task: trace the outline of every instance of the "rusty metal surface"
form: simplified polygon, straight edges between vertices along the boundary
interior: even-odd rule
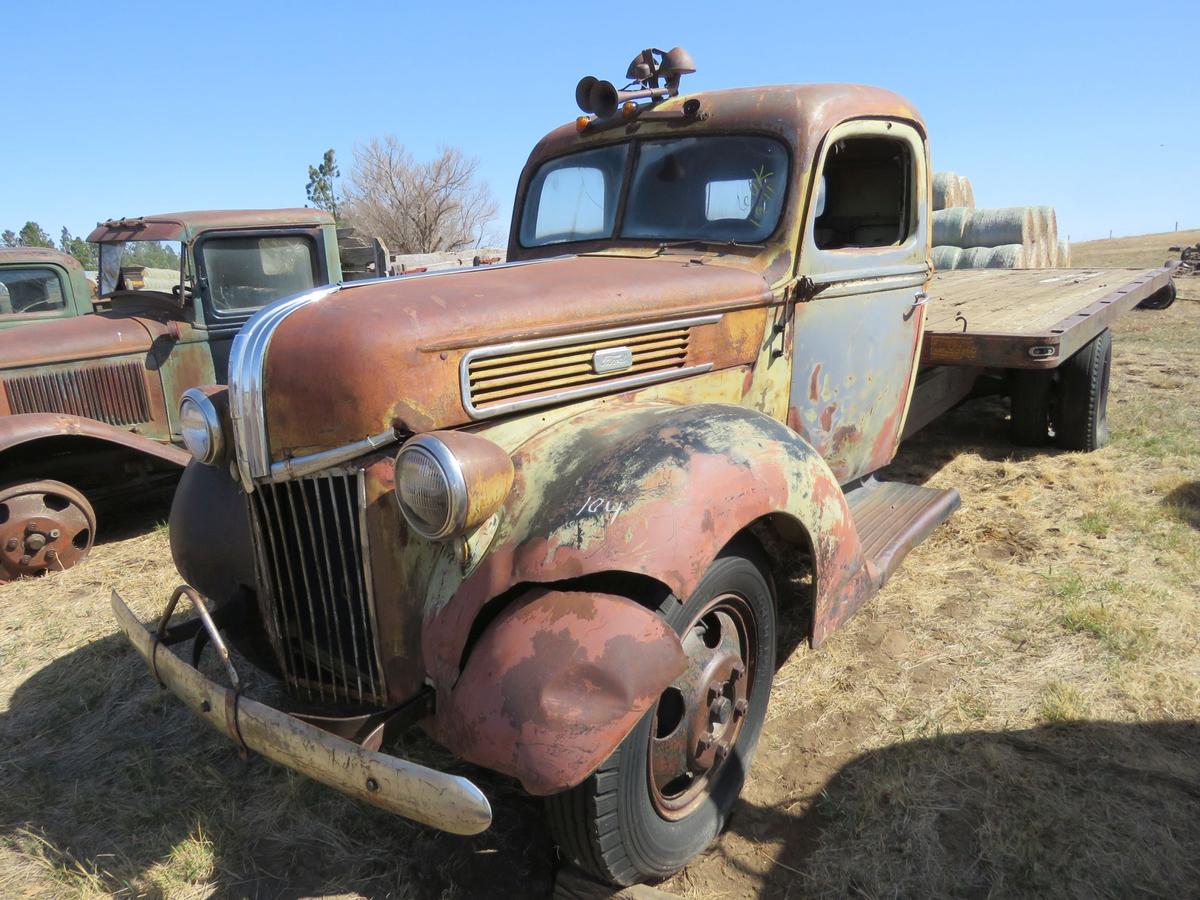
[[[69,485],[53,481],[38,481],[0,487],[0,583],[20,577],[36,575],[68,568],[86,557],[92,546],[95,534],[95,514],[85,497]]]
[[[265,361],[266,429],[273,459],[340,446],[391,426],[414,433],[470,422],[459,388],[459,365],[464,353],[472,348],[552,335],[581,334],[613,326],[671,320],[697,314],[723,312],[720,322],[695,327],[686,362],[722,368],[750,362],[756,355],[771,294],[760,275],[725,267],[694,263],[685,257],[642,259],[579,257],[514,268],[486,267],[452,274],[378,282],[347,289],[293,311],[274,332]]]
[[[61,363],[133,354],[144,354],[149,351],[154,341],[169,333],[165,324],[147,318],[122,316],[111,312],[100,312],[85,316],[30,325],[17,329],[0,332],[0,371],[4,371],[53,363]]]
[[[487,536],[486,552],[465,575],[426,587],[426,618],[422,632],[423,659],[440,694],[457,680],[459,662],[473,621],[488,601],[519,583],[549,583],[607,572],[637,572],[660,581],[678,597],[689,597],[714,556],[733,536],[760,517],[782,511],[807,531],[815,552],[817,596],[814,634],[818,642],[832,625],[850,615],[869,593],[857,536],[838,483],[817,453],[782,424],[742,406],[707,404],[685,406],[645,403],[590,409],[527,438],[514,452],[515,480],[495,534]]]
[[[868,479],[863,485],[847,493],[846,497],[872,578],[881,588],[906,555],[959,507],[961,500],[956,490],[942,490],[898,482],[884,482]]]
[[[677,634],[654,612],[626,598],[601,593],[557,591],[537,587],[505,608],[481,635],[458,682],[445,705],[439,705],[435,720],[436,737],[447,747],[465,759],[518,778],[529,793],[545,796],[577,784],[607,757],[671,681],[683,672],[687,662]]]
[[[296,225],[310,225],[331,226],[335,223],[332,215],[322,210],[307,208],[285,208],[281,209],[211,210],[189,211],[107,220],[98,224],[86,239],[92,243],[125,241],[189,241],[201,232],[214,229],[269,227]]]
[[[13,414],[46,412],[93,418],[113,425],[126,426],[148,422],[152,418],[144,375],[145,370],[141,360],[126,360],[51,371],[40,370],[25,376],[0,377],[10,410]]]
[[[491,823],[490,803],[474,784],[461,777],[442,773],[396,757],[366,749],[211,681],[155,640],[114,591],[110,602],[116,622],[162,684],[175,693],[190,710],[216,730],[266,758],[297,771],[349,795],[396,814],[457,834],[474,834],[485,830]]]
[[[135,450],[147,455],[183,468],[191,460],[191,456],[186,450],[92,419],[59,414],[38,414],[0,416],[0,454],[13,447],[34,442],[41,439],[65,436],[76,436],[97,439],[101,441]]]

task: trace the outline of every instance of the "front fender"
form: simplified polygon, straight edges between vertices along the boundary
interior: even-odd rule
[[[807,532],[815,557],[815,641],[848,615],[870,592],[858,537],[839,484],[817,452],[784,425],[759,412],[731,404],[678,405],[647,403],[594,408],[539,432],[514,451],[515,480],[489,551],[451,597],[427,611],[422,638],[423,654],[438,686],[453,685],[470,628],[484,604],[520,583],[554,583],[602,572],[636,572],[656,578],[681,599],[690,595],[717,554],[737,533],[764,516],[781,513],[797,521]]]
[[[518,778],[530,794],[545,795],[575,786],[607,758],[671,682],[685,670],[687,660],[677,635],[659,616],[627,598],[599,593],[558,591],[535,587],[505,608],[481,635],[448,700],[438,702],[435,724],[436,736],[445,746],[466,760]]]
[[[20,446],[44,439],[68,436],[94,439],[136,451],[182,468],[192,459],[187,451],[90,418],[54,413],[27,413],[0,417],[0,454]]]

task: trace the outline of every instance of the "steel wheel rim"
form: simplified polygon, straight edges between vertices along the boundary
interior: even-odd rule
[[[21,485],[0,491],[0,581],[43,574],[68,568],[80,562],[90,551],[95,530],[95,521],[84,501],[70,492],[42,484]]]
[[[664,819],[677,820],[688,816],[705,798],[728,765],[747,718],[757,659],[757,633],[754,613],[747,599],[738,593],[730,592],[718,595],[705,604],[682,633],[681,642],[689,661],[687,670],[664,691],[656,705],[649,737],[647,769],[650,799],[657,813]]]

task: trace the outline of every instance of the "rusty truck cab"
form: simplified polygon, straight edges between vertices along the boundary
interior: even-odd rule
[[[82,266],[72,255],[50,248],[34,247],[0,247],[0,330],[84,315],[93,310],[92,290]]]
[[[96,504],[172,486],[189,455],[179,448],[184,424],[179,417],[179,397],[189,387],[225,379],[232,338],[255,312],[275,299],[341,278],[333,217],[317,209],[184,212],[105,221],[88,236],[99,257],[95,314],[54,321],[29,320],[51,314],[24,304],[21,328],[0,332],[0,582],[64,569],[84,559],[95,538]],[[53,251],[40,251],[47,259],[11,282],[21,298],[43,291],[42,306],[60,295],[64,283],[51,269],[52,262],[82,279],[82,270]],[[0,283],[8,279],[5,251],[0,257]]]
[[[476,832],[490,823],[490,805],[471,782],[378,752],[392,727],[417,722],[458,756],[519,779],[528,791],[549,797],[551,826],[567,854],[600,876],[623,883],[668,874],[701,850],[719,830],[743,782],[762,723],[775,661],[777,607],[798,610],[816,645],[880,586],[904,554],[955,508],[955,493],[877,482],[871,475],[893,458],[911,394],[929,268],[928,157],[922,120],[905,100],[883,89],[846,85],[802,85],[677,95],[690,58],[646,50],[629,71],[647,87],[631,96],[586,78],[576,95],[613,94],[602,113],[559,128],[538,142],[519,180],[506,265],[319,289],[274,304],[253,317],[234,343],[227,383],[189,392],[182,401],[198,429],[171,516],[172,549],[194,604],[215,610],[204,626],[218,643],[225,634],[291,689],[296,714],[254,703],[201,675],[168,650],[170,605],[154,640],[114,594],[114,614],[161,680],[232,740],[385,808],[455,832]]]

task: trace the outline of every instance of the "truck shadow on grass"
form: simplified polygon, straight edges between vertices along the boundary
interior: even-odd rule
[[[863,754],[842,767],[815,796],[801,799],[791,811],[740,802],[723,839],[709,854],[722,857],[713,869],[741,872],[735,894],[744,895],[752,884],[760,897],[811,896],[1194,896],[1200,880],[1200,723],[1189,721],[1129,723],[1076,721],[1016,731],[970,732],[899,743]]]
[[[1200,529],[1200,482],[1192,481],[1183,484],[1173,490],[1164,497],[1162,503],[1169,515],[1173,518],[1196,529]]]
[[[389,815],[258,758],[242,761],[226,738],[211,731],[152,681],[145,665],[122,637],[112,634],[51,662],[20,683],[0,721],[0,843],[3,847],[0,895],[11,896],[55,884],[60,891],[148,896],[286,896],[358,893],[368,896],[549,896],[555,863],[553,845],[542,824],[540,802],[524,796],[515,783],[459,763],[417,733],[405,737],[402,755],[474,778],[493,802],[494,826],[482,835],[459,838]],[[209,654],[204,668],[214,680],[221,677]]]

